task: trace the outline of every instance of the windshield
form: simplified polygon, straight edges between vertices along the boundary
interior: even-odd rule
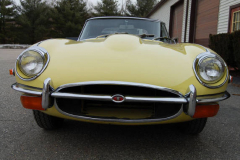
[[[139,19],[129,19],[125,18],[127,19],[97,19],[91,20],[87,22],[81,35],[80,40],[95,38],[101,35],[120,33],[139,35],[143,35],[144,34],[149,35],[153,35],[155,36],[147,37],[143,37],[146,39],[153,39],[159,37],[160,37],[160,30],[161,32],[160,26],[160,22],[155,21],[151,21]]]

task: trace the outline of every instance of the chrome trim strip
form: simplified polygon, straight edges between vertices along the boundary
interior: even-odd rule
[[[201,97],[196,97],[196,90],[195,88],[195,93],[193,88],[192,87],[192,90],[190,94],[188,95],[190,96],[189,100],[187,100],[184,98],[162,98],[134,97],[125,97],[124,103],[125,102],[150,102],[169,103],[176,103],[185,104],[189,102],[189,112],[193,113],[196,105],[196,103],[210,103],[222,101],[229,98],[230,96],[230,95],[227,91],[224,95],[220,94],[216,95],[212,95]],[[79,94],[61,93],[52,93],[51,96],[55,98],[80,99],[94,100],[107,101],[112,101],[112,96],[92,95]],[[221,95],[222,95],[221,97],[217,97]]]
[[[88,21],[87,19],[86,22],[85,22],[83,27],[80,33],[77,41],[80,41],[81,35],[82,37],[83,30],[84,30],[86,25]],[[83,40],[82,39],[82,41],[83,41]]]
[[[105,101],[111,101],[112,103],[112,96],[91,95],[79,94],[61,93],[58,92],[58,93],[55,92],[51,94],[52,97],[57,98],[78,99],[94,100]],[[173,103],[179,103],[181,104],[189,102],[184,98],[157,98],[139,97],[125,97],[124,103],[125,102],[150,102]]]
[[[52,40],[54,38],[49,38],[51,39],[48,39],[41,41],[34,45],[37,46],[38,46],[42,43],[49,40]]]
[[[42,106],[44,110],[45,108],[45,110],[49,108],[50,104],[50,86],[51,78],[47,78],[44,82],[43,84],[42,97]]]
[[[179,92],[168,88],[167,88],[154,85],[139,83],[131,82],[115,81],[90,81],[88,82],[81,82],[77,83],[67,84],[61,86],[56,89],[55,93],[60,91],[61,90],[65,88],[80,86],[89,85],[118,85],[133,86],[149,88],[160,90],[172,93],[177,95],[181,97],[186,97]]]
[[[183,104],[189,102],[184,98],[155,98],[139,97],[125,97],[125,102],[152,102],[167,103],[178,103]]]
[[[30,47],[22,52],[18,57],[16,61],[15,66],[16,72],[15,72],[18,77],[22,80],[27,81],[31,81],[36,79],[36,78],[40,76],[47,67],[50,61],[50,56],[48,52],[43,48],[35,45],[35,46]],[[47,55],[47,61],[43,68],[42,69],[38,74],[33,77],[29,78],[24,78],[19,75],[17,69],[18,62],[22,55],[27,51],[30,51],[28,50],[32,50],[37,52],[45,58],[45,55]]]
[[[183,111],[183,107],[182,106],[178,113],[172,116],[166,118],[156,119],[135,119],[137,120],[129,119],[118,119],[102,118],[97,118],[93,117],[81,116],[70,114],[63,111],[59,108],[56,102],[56,98],[54,101],[54,104],[56,108],[61,114],[71,117],[80,119],[85,120],[95,121],[110,122],[127,123],[142,123],[159,122],[164,121],[176,118],[176,117],[180,116]]]
[[[189,103],[187,113],[189,116],[193,117],[195,113],[196,105],[196,97],[197,93],[196,89],[194,85],[190,85],[189,87],[190,91],[189,98]]]
[[[65,93],[57,93],[55,92],[50,95],[55,98],[60,98],[73,99],[71,98],[76,99],[80,99],[93,100],[108,101],[112,101],[112,97],[110,96],[90,95],[77,94]]]
[[[226,92],[222,94],[214,95],[210,96],[212,95],[200,97],[198,98],[197,96],[197,103],[201,103],[199,104],[204,103],[212,103],[222,101],[227,99],[231,97],[231,96],[226,90]],[[221,95],[223,96],[220,97],[216,97],[220,95]]]
[[[195,74],[195,76],[200,83],[204,86],[211,89],[215,89],[221,87],[227,82],[229,77],[229,73],[228,68],[225,62],[223,60],[225,68],[227,73],[226,77],[224,81],[221,85],[215,86],[211,86],[203,82],[198,75],[196,69],[196,64],[199,59],[206,56],[213,57],[211,56],[216,56],[220,58],[221,59],[222,59],[221,57],[215,54],[210,52],[206,47],[205,50],[206,48],[206,52],[199,54],[196,58],[193,63],[193,70]]]
[[[138,17],[132,17],[118,16],[104,16],[102,17],[95,17],[87,19],[86,21],[97,19],[132,19],[145,20],[150,21],[161,22],[163,22],[157,19],[144,18]]]
[[[43,41],[41,41],[37,43],[36,42],[35,46],[39,46]]]
[[[24,89],[26,88],[27,89],[32,90],[35,91],[33,90],[38,91],[42,91],[42,88],[35,87],[29,86],[23,84],[15,83],[17,87],[20,87]]]
[[[29,87],[29,89],[26,89],[18,87],[16,83],[12,85],[11,88],[19,92],[20,92],[33,95],[40,96],[42,95],[42,91],[38,91],[40,92],[31,90],[33,88]]]

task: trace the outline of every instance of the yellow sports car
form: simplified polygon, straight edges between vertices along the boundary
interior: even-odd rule
[[[196,44],[178,43],[170,38],[166,30],[165,24],[161,21],[143,18],[121,17],[98,17],[88,19],[77,41],[65,39],[52,39],[40,42],[23,51],[17,59],[15,67],[12,71],[16,78],[16,83],[12,85],[13,89],[22,93],[21,100],[23,107],[33,110],[34,116],[36,121],[39,126],[45,129],[54,129],[60,127],[65,119],[77,120],[87,122],[123,125],[144,125],[174,123],[179,123],[180,128],[187,133],[196,134],[202,131],[206,123],[208,117],[212,117],[216,115],[219,109],[218,102],[231,97],[226,90],[230,78],[227,66],[223,59],[212,50]]]

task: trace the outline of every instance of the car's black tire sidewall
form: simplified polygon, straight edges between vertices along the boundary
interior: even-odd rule
[[[204,128],[205,127],[207,122],[207,118],[198,118],[200,119],[191,120],[193,121],[186,122],[179,124],[179,129],[183,132],[189,134],[196,135],[202,132]]]
[[[40,127],[46,130],[52,130],[57,129],[61,127],[62,127],[63,123],[64,120],[60,118],[54,117],[46,114],[40,111],[34,110],[33,111],[34,118],[39,127]]]

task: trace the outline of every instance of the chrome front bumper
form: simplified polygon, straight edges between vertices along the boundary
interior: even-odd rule
[[[118,82],[110,82],[112,81],[106,82],[93,82],[96,84],[114,84],[135,85],[154,88],[158,89],[163,90],[177,94],[180,97],[176,98],[170,98],[172,97],[166,98],[160,97],[156,98],[140,97],[132,97],[126,96],[124,102],[141,102],[145,103],[146,102],[169,103],[174,103],[183,104],[188,107],[186,107],[186,114],[193,117],[195,113],[195,109],[197,104],[208,103],[215,103],[229,98],[230,94],[227,91],[223,93],[212,95],[201,96],[197,96],[197,91],[194,85],[189,85],[189,94],[183,95],[176,91],[170,89],[157,86],[136,83]],[[45,110],[51,107],[50,102],[50,97],[57,98],[80,99],[90,100],[107,101],[112,101],[112,95],[98,95],[76,94],[58,92],[60,89],[53,90],[50,85],[51,79],[49,78],[44,81],[42,89],[23,85],[16,83],[12,85],[12,88],[17,91],[27,94],[38,96],[42,96],[42,106]],[[163,119],[128,120],[108,119],[95,118],[80,116],[77,117],[63,112],[56,107],[58,111],[66,115],[87,120],[103,121],[120,122],[129,122],[133,123],[146,122],[157,122],[165,120]],[[84,82],[77,84],[71,84],[65,85],[61,87],[63,88],[66,86],[72,86],[81,84],[85,84],[88,82]],[[183,109],[176,115],[167,119],[175,118],[175,117],[180,115],[183,111]]]

